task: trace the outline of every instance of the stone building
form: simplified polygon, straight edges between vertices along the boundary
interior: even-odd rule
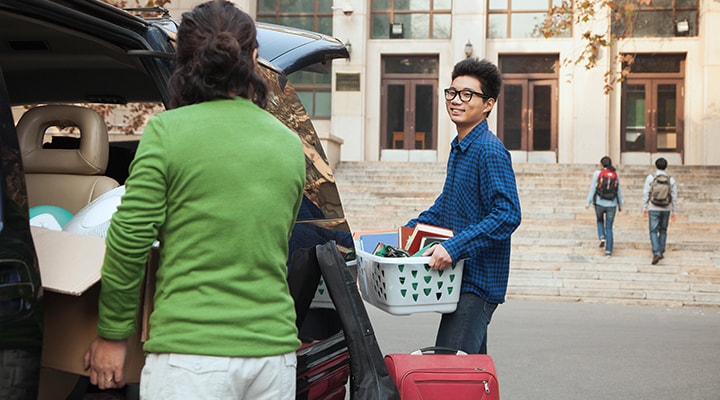
[[[335,60],[331,75],[303,74],[292,78],[329,152],[344,161],[445,161],[455,131],[443,107],[442,89],[449,85],[453,64],[468,56],[486,58],[499,65],[505,80],[497,105],[489,119],[490,128],[501,137],[517,163],[595,163],[604,155],[610,155],[619,164],[649,165],[657,157],[665,157],[673,165],[720,165],[720,47],[714,42],[720,34],[720,2],[711,0],[655,0],[639,9],[625,39],[610,48],[600,48],[594,68],[587,69],[584,62],[574,63],[585,48],[583,34],[602,34],[620,29],[611,23],[618,16],[603,9],[589,21],[576,24],[552,38],[543,38],[538,29],[548,11],[561,0],[238,0],[234,2],[259,20],[305,28],[338,37],[352,50],[350,60]],[[618,74],[624,66],[617,55],[632,55],[635,61],[627,78],[606,94],[604,90],[605,73]],[[174,0],[169,7],[176,17],[200,1]]]

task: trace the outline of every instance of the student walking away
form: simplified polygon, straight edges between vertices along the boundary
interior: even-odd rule
[[[511,235],[521,223],[521,211],[515,178],[510,155],[496,135],[489,130],[486,119],[496,103],[501,85],[501,75],[496,66],[486,60],[468,58],[456,64],[452,73],[452,84],[443,91],[447,113],[457,129],[457,136],[452,140],[444,187],[432,206],[407,223],[408,228],[423,223],[451,229],[454,233],[453,237],[426,250],[422,256],[430,256],[429,266],[439,271],[465,258],[460,300],[455,312],[442,315],[435,346],[462,350],[468,353],[487,354],[487,328],[497,305],[504,302],[508,279],[511,247]]]
[[[99,306],[98,337],[91,344],[84,358],[92,383],[103,389],[124,386],[123,364],[128,338],[136,329],[136,314],[146,257],[155,239],[160,241],[159,267],[148,341],[143,346],[147,354],[140,384],[140,396],[149,399],[203,399],[212,391],[213,397],[239,399],[295,399],[296,350],[299,346],[294,307],[287,284],[288,240],[302,199],[305,182],[305,159],[300,138],[264,109],[269,92],[256,67],[257,44],[254,20],[229,2],[216,0],[204,3],[183,14],[177,35],[176,68],[170,80],[171,110],[153,116],[146,127],[126,183],[126,192],[111,222],[107,237]]]
[[[675,220],[677,208],[677,187],[675,179],[667,174],[666,169],[668,164],[666,158],[659,158],[654,162],[657,170],[654,174],[649,174],[646,178],[643,190],[643,215],[648,216],[650,239],[653,257],[651,263],[654,265],[664,258],[664,254],[666,246],[667,229],[669,224],[669,220]]]
[[[596,216],[598,238],[599,238],[599,248],[605,248],[605,255],[610,258],[614,248],[613,225],[616,212],[622,212],[622,197],[620,181],[616,170],[609,157],[603,156],[600,162],[601,169],[595,171],[593,174],[586,202],[585,209],[589,208],[591,204],[594,205]]]

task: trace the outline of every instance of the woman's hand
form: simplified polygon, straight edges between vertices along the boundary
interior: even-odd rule
[[[123,373],[123,368],[127,351],[127,340],[111,340],[97,337],[90,345],[84,356],[84,365],[86,370],[90,368],[90,380],[92,384],[96,385],[101,389],[122,388],[125,384]]]

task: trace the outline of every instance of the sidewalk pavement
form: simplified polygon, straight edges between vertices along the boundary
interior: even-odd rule
[[[720,400],[720,308],[673,308],[649,306],[510,300],[496,309],[489,329],[488,352],[495,359],[502,400],[604,400],[611,399],[644,400],[683,399]],[[422,313],[405,316],[393,316],[365,303],[383,354],[410,351],[433,344],[440,313]]]

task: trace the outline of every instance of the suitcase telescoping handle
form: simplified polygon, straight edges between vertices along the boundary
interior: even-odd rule
[[[435,346],[430,346],[432,347],[427,347],[414,351],[409,354],[413,355],[434,354],[445,354],[464,355],[468,355],[467,353],[461,350]]]

